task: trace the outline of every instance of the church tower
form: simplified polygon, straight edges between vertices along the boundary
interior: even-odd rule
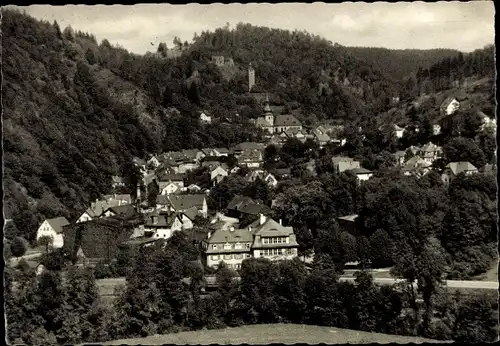
[[[271,110],[268,96],[267,94],[264,103],[264,116],[266,121],[272,126],[274,126],[274,117]]]
[[[250,62],[248,69],[248,81],[249,91],[250,93],[252,88],[255,84],[255,71],[251,65],[251,63]]]

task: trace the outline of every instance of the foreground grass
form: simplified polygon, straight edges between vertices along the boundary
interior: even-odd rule
[[[263,324],[216,330],[209,330],[186,332],[171,334],[150,336],[145,338],[127,339],[116,340],[104,343],[106,345],[131,345],[144,344],[151,345],[174,344],[200,344],[204,345],[213,344],[259,344],[282,343],[286,344],[305,343],[316,344],[320,343],[335,344],[352,343],[356,344],[377,343],[421,343],[425,342],[436,343],[440,341],[416,337],[410,337],[366,332],[329,327],[289,324]]]

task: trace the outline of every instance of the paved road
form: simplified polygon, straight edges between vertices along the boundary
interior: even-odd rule
[[[445,281],[447,288],[466,288],[485,289],[498,290],[499,286],[499,282],[485,281],[466,281],[452,280]],[[386,278],[374,278],[374,282],[378,284],[389,285],[404,281],[400,279]],[[356,279],[353,277],[348,277],[344,276],[339,279],[342,281],[353,281]]]

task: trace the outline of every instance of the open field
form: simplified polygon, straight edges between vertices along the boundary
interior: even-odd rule
[[[282,343],[286,344],[305,343],[316,344],[320,343],[335,344],[352,343],[356,344],[375,343],[421,343],[425,342],[436,343],[440,341],[415,337],[409,337],[376,333],[365,332],[339,328],[290,324],[264,324],[222,329],[218,330],[208,330],[176,333],[174,334],[158,335],[142,338],[116,340],[104,343],[106,345],[116,345],[123,344],[127,345],[146,344],[150,345],[173,344],[200,344],[204,345],[213,344],[259,344]]]

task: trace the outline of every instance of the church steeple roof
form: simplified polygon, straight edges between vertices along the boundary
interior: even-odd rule
[[[268,95],[266,93],[266,98],[264,102],[264,113],[269,114],[267,113],[271,114],[272,112],[270,107]]]

